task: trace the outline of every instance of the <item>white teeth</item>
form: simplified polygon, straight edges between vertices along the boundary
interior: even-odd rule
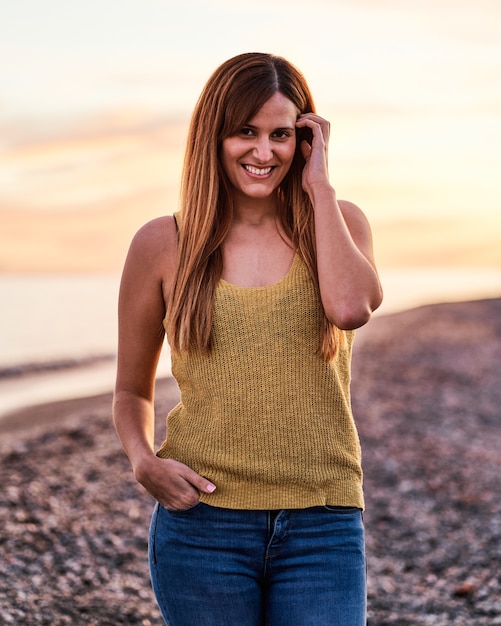
[[[252,166],[248,165],[244,165],[244,167],[248,172],[253,174],[262,176],[266,175],[270,173],[272,169],[272,167],[263,168],[259,168]]]

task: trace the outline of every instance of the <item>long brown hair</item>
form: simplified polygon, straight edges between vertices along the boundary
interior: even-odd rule
[[[278,92],[290,99],[301,114],[315,111],[313,100],[305,79],[295,67],[283,58],[263,53],[246,53],[230,59],[221,65],[209,79],[199,98],[192,117],[188,135],[181,186],[180,227],[177,269],[167,313],[167,332],[173,352],[195,349],[206,353],[210,352],[214,293],[222,272],[222,244],[232,223],[233,211],[232,189],[220,163],[219,154],[222,140],[234,135],[252,119],[267,100]],[[313,210],[310,199],[302,187],[302,173],[305,163],[298,141],[293,162],[278,191],[279,217],[283,230],[293,243],[308,269],[314,282],[318,287]],[[343,334],[324,316],[323,327],[318,348],[326,360],[333,360]]]

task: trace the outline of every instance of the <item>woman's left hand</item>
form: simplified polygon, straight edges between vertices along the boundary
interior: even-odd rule
[[[313,186],[319,184],[329,185],[328,168],[328,145],[330,130],[330,123],[323,118],[313,113],[308,113],[300,115],[296,122],[297,129],[306,128],[311,129],[312,135],[312,140],[311,145],[305,140],[301,141],[300,148],[306,162],[302,176],[302,181],[303,189],[312,197]]]

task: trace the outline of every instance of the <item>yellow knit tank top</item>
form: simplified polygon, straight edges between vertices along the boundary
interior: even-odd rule
[[[238,287],[220,279],[215,293],[213,331],[213,349],[209,355],[203,355],[194,350],[172,356],[172,371],[180,389],[180,403],[167,415],[167,437],[157,454],[163,458],[173,458],[187,465],[218,486],[213,494],[200,494],[201,501],[214,506],[238,509],[275,509],[333,505],[363,507],[362,477],[360,445],[350,406],[350,366],[354,331],[345,332],[346,340],[332,363],[326,363],[318,351],[323,312],[318,293],[305,265],[297,254],[286,276],[276,284],[255,288]]]

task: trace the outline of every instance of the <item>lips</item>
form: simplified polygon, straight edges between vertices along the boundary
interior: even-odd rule
[[[258,176],[266,176],[272,171],[273,167],[271,166],[265,168],[261,168],[250,165],[245,165],[244,163],[243,167],[246,171],[253,175]]]

